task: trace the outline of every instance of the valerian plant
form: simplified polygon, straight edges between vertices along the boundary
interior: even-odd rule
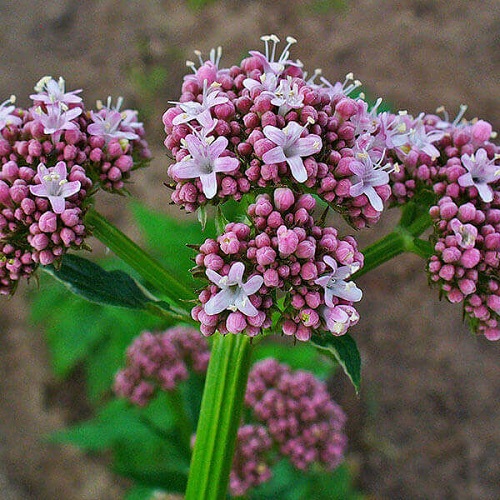
[[[271,335],[283,336],[289,353],[308,343],[341,366],[359,391],[361,362],[352,333],[362,321],[356,307],[364,294],[355,282],[362,275],[403,252],[412,252],[425,259],[430,283],[451,302],[460,303],[472,331],[493,341],[500,338],[500,154],[491,125],[483,120],[464,120],[465,106],[454,121],[443,115],[380,111],[381,99],[371,106],[359,91],[360,83],[348,74],[343,82],[329,82],[318,69],[308,76],[301,62],[289,56],[296,39],[289,37],[280,52],[278,36],[264,36],[265,52],[253,51],[237,65],[221,67],[221,49],[212,50],[208,59],[187,63],[192,72],[184,77],[181,95],[164,114],[165,144],[173,160],[168,170],[172,202],[188,212],[197,212],[203,227],[213,218],[217,233],[192,240],[173,234],[170,265],[161,264],[92,208],[98,190],[123,193],[131,171],[151,156],[136,112],[108,102],[89,112],[85,107],[78,91],[66,92],[64,81],[45,76],[36,86],[30,109],[16,108],[12,97],[0,107],[0,292],[12,295],[20,279],[33,277],[41,267],[88,300],[149,313],[176,327],[163,333],[143,332],[128,349],[126,367],[117,374],[114,384],[117,395],[143,409],[128,414],[139,435],[154,434],[156,455],[148,470],[116,467],[150,489],[185,492],[187,499],[211,499],[245,495],[267,498],[264,485],[282,465],[315,478],[337,467],[345,450],[344,415],[315,376],[269,359],[250,366]],[[401,220],[393,232],[361,251],[354,236],[340,234],[331,215],[338,214],[357,230],[376,225],[385,207],[401,209]],[[109,271],[67,252],[89,248],[86,239],[92,233],[133,269],[140,283],[122,271]],[[202,401],[192,409],[193,392],[182,388],[192,373],[206,378]],[[65,436],[88,449],[97,428],[85,426]],[[172,264],[188,244],[193,251],[192,279],[186,276],[187,269]],[[130,442],[130,426],[120,434],[100,423],[109,434],[105,447]],[[317,484],[330,481],[325,475],[295,488],[302,494],[321,498]],[[114,403],[102,413],[109,419],[130,407]],[[158,397],[166,404],[159,410],[170,416],[168,425],[156,414]],[[174,465],[164,455],[172,452],[179,459]],[[152,460],[141,450],[141,461]]]

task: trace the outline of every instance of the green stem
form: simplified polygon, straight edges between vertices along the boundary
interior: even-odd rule
[[[184,301],[195,298],[192,291],[184,286],[174,277],[157,261],[150,256],[135,243],[94,209],[90,209],[86,215],[86,222],[91,228],[93,235],[109,248],[121,259],[125,262],[161,293],[170,298],[173,302],[182,307],[185,307]]]
[[[179,430],[181,439],[187,451],[190,452],[191,448],[191,438],[194,432],[191,420],[186,411],[185,405],[180,391],[177,389],[173,391],[166,391],[166,395],[169,407],[172,411],[175,417],[175,421],[176,426]]]
[[[428,243],[418,238],[424,231],[432,225],[432,221],[428,213],[424,213],[411,222],[409,226],[404,226],[400,223],[391,233],[363,250],[365,259],[363,268],[356,272],[352,277],[357,278],[365,274],[395,257],[405,252],[409,252],[414,253],[424,258],[428,258],[429,254]]]
[[[245,335],[229,335],[224,337],[217,334],[213,344],[202,403],[185,499],[190,500],[217,500],[226,498],[230,471],[235,447],[237,432],[240,424],[243,402],[250,364],[251,346],[249,337]]]

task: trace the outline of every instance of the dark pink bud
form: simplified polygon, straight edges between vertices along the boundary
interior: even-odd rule
[[[459,282],[459,287],[461,291],[464,295],[469,295],[475,292],[476,290],[476,285],[474,281],[469,279],[461,279]]]
[[[31,245],[35,250],[40,251],[44,249],[48,246],[49,242],[49,237],[45,234],[38,234],[33,236],[32,235],[30,242]]]
[[[347,119],[357,112],[357,106],[356,101],[347,97],[340,99],[335,108],[336,113],[338,113],[343,119]]]
[[[300,318],[303,324],[308,327],[313,327],[313,328],[317,326],[319,322],[319,315],[312,309],[303,309],[300,314]]]
[[[72,227],[79,223],[80,221],[80,211],[77,209],[66,209],[60,216],[63,223],[68,227]]]
[[[295,201],[295,197],[291,189],[287,188],[277,188],[274,192],[274,203],[277,209],[281,212],[285,212],[293,205]]]
[[[211,269],[215,271],[219,270],[223,267],[224,263],[223,259],[218,255],[214,254],[209,254],[205,256],[203,263],[207,269]]]
[[[471,203],[467,203],[459,207],[458,213],[458,217],[460,221],[464,223],[472,221],[475,219],[477,210],[476,210],[475,206]]]
[[[241,312],[237,311],[238,312],[231,312],[228,316],[226,322],[226,327],[229,332],[234,334],[241,333],[246,328],[247,324],[245,317]]]
[[[38,222],[39,227],[42,232],[53,233],[57,228],[57,216],[49,211],[42,214]]]
[[[263,265],[264,266],[272,264],[276,259],[276,254],[275,250],[270,247],[262,247],[264,248],[259,248],[256,253],[256,258],[259,265]]]
[[[268,216],[267,223],[269,227],[270,228],[275,229],[282,225],[283,225],[283,219],[280,213],[276,211],[274,211]]]
[[[449,264],[442,266],[439,272],[439,276],[446,281],[450,281],[453,278],[455,273],[455,269],[453,265]]]
[[[10,205],[11,200],[10,195],[10,190],[8,185],[2,180],[0,180],[0,204],[6,205]]]
[[[482,120],[478,120],[472,127],[471,131],[473,140],[477,143],[482,143],[487,141],[490,139],[492,132],[492,125],[487,122]]]
[[[55,257],[53,253],[49,250],[42,250],[39,255],[39,261],[41,265],[48,265],[53,263],[55,259]]]
[[[306,304],[310,307],[314,309],[315,309],[319,306],[321,302],[321,298],[319,293],[317,292],[308,292],[305,297]]]
[[[271,245],[271,241],[269,237],[266,233],[262,233],[258,235],[257,235],[255,239],[255,243],[257,247],[258,248],[267,247]]]
[[[278,228],[277,232],[278,242],[278,248],[281,256],[286,257],[294,253],[297,248],[299,241],[298,237],[293,230],[288,229],[283,225]]]
[[[266,217],[271,213],[273,209],[272,205],[269,200],[265,197],[263,196],[259,196],[256,203],[255,208],[255,214],[258,216]]]
[[[498,295],[489,295],[487,299],[487,303],[488,307],[498,314],[500,314],[500,296]]]
[[[278,272],[274,269],[270,269],[266,270],[263,276],[264,278],[264,282],[265,286],[270,287],[277,287],[279,283],[280,280]]]
[[[302,296],[298,294],[294,294],[291,301],[292,306],[296,309],[300,309],[305,305],[305,301],[303,297]]]
[[[297,327],[295,323],[291,320],[286,320],[283,324],[282,326],[282,330],[284,334],[290,336],[295,334]]]
[[[254,147],[255,154],[261,158],[267,152],[276,147],[276,145],[270,140],[266,138],[262,138],[264,139],[260,139],[255,142]]]
[[[443,261],[446,263],[451,263],[459,261],[462,255],[461,251],[456,247],[448,247],[443,250],[442,255]]]
[[[448,220],[452,219],[457,214],[458,210],[458,208],[455,203],[451,202],[446,202],[441,204],[440,207],[440,213],[442,218]]]
[[[304,240],[298,244],[295,254],[297,257],[305,259],[311,259],[314,257],[316,249],[316,242],[309,240]]]
[[[458,289],[454,289],[449,291],[447,296],[449,301],[453,303],[459,303],[463,301],[463,294]]]
[[[239,250],[240,244],[238,238],[234,232],[228,232],[218,238],[222,251],[227,254],[236,254]]]
[[[461,258],[461,263],[465,268],[469,269],[475,267],[479,262],[481,258],[481,254],[479,250],[475,248],[471,248],[464,251]]]
[[[308,280],[312,280],[317,278],[318,277],[317,268],[314,262],[306,262],[301,268],[300,274],[303,279],[307,281]]]
[[[120,169],[114,166],[112,167],[111,167],[107,173],[107,177],[113,182],[118,181],[122,178],[122,173]]]

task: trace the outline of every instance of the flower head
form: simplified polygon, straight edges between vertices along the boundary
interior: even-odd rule
[[[276,144],[276,147],[269,150],[262,157],[263,162],[271,164],[283,162],[287,162],[290,167],[292,175],[298,183],[307,181],[307,172],[303,162],[302,157],[310,156],[319,152],[322,147],[322,141],[320,137],[314,134],[310,134],[302,139],[301,135],[305,128],[295,122],[289,122],[285,128],[279,129],[270,125],[264,127],[263,132],[265,136]]]
[[[228,144],[228,140],[222,136],[214,140],[213,137],[207,137],[200,134],[190,134],[185,139],[185,144],[190,154],[181,161],[171,166],[171,171],[172,175],[180,179],[199,178],[203,188],[203,192],[208,199],[213,198],[217,192],[217,183],[216,172],[230,172],[236,170],[239,165],[239,161],[235,158],[226,156],[221,158],[221,154],[225,151]]]
[[[79,181],[68,182],[66,179],[67,175],[67,170],[66,165],[62,160],[53,167],[47,169],[43,163],[40,163],[37,170],[38,176],[40,180],[40,184],[30,186],[30,192],[35,196],[48,198],[54,213],[59,214],[63,213],[65,209],[65,198],[72,196],[80,190],[81,184]]]
[[[354,282],[345,282],[353,273],[357,271],[359,267],[355,265],[353,265],[338,267],[337,262],[331,257],[327,255],[323,259],[326,264],[332,268],[333,272],[323,276],[315,280],[315,284],[324,287],[325,295],[325,300],[326,306],[331,308],[336,306],[335,305],[332,300],[335,297],[354,302],[360,301],[362,297],[362,291],[356,286]]]
[[[460,186],[465,187],[475,186],[478,191],[481,198],[486,204],[493,200],[493,189],[488,185],[500,179],[500,166],[495,165],[495,158],[491,160],[488,158],[486,150],[481,148],[471,155],[465,154],[461,156],[462,164],[469,171],[458,178],[458,182]]]
[[[245,283],[242,282],[245,269],[244,263],[236,262],[231,267],[227,276],[221,276],[216,272],[210,269],[206,270],[206,276],[222,290],[205,304],[205,312],[210,315],[214,315],[226,310],[239,311],[248,316],[253,317],[257,315],[258,311],[249,300],[249,296],[255,294],[261,287],[264,279],[260,276],[254,276]]]

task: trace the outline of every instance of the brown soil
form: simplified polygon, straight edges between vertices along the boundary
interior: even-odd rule
[[[329,2],[218,0],[198,12],[172,1],[123,1],[79,2],[74,0],[42,1],[1,3],[0,96],[16,94],[24,106],[35,82],[44,74],[64,75],[70,89],[83,87],[87,103],[111,94],[124,96],[129,104],[145,111],[150,140],[156,159],[148,171],[137,173],[133,193],[151,206],[167,207],[168,196],[161,185],[166,173],[160,119],[169,99],[177,99],[187,57],[191,59],[193,50],[223,45],[225,65],[238,61],[247,49],[260,48],[259,34],[294,35],[300,43],[291,55],[300,57],[308,68],[322,67],[325,76],[335,81],[351,71],[377,96],[382,96],[395,107],[414,113],[433,110],[443,103],[453,116],[462,102],[470,105],[467,117],[481,116],[499,129],[500,5],[497,0],[435,2],[428,0],[350,1],[342,12],[332,8],[322,11],[312,8]],[[500,499],[497,463],[500,455],[500,370],[498,361],[500,345],[472,337],[461,323],[459,308],[438,300],[436,291],[428,289],[422,262],[413,257],[401,257],[359,281],[366,294],[361,306],[362,320],[355,333],[364,359],[364,383],[360,401],[341,377],[334,388],[350,419],[351,460],[359,469],[361,487],[374,498],[409,499]],[[51,374],[42,332],[26,321],[28,313],[22,287],[16,299],[0,303],[0,489],[2,499],[72,500],[121,498],[124,483],[109,473],[103,462],[71,448],[49,445],[42,436],[89,412],[76,374],[71,382],[59,383]],[[109,200],[100,205],[122,225],[123,218]],[[389,215],[373,232],[384,234],[395,221]],[[368,231],[360,236],[364,242],[375,239]]]

